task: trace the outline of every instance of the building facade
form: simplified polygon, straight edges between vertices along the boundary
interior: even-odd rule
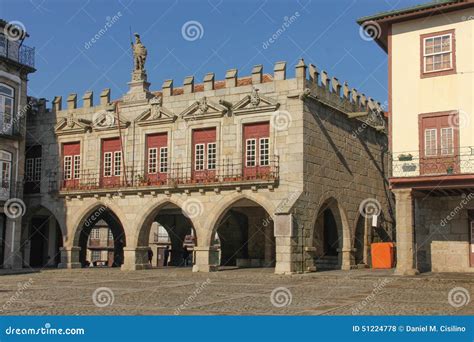
[[[28,75],[34,72],[34,49],[22,44],[28,35],[23,29],[0,19],[0,268],[17,268],[22,266],[22,259],[19,253],[22,219],[25,209],[23,201],[23,189],[26,119],[27,113],[32,108],[27,98],[27,89]]]
[[[276,274],[315,271],[318,267],[347,269],[368,264],[370,241],[389,241],[393,238],[391,198],[387,183],[388,165],[386,122],[380,104],[301,60],[295,65],[294,78],[287,77],[287,62],[276,62],[272,75],[264,73],[262,65],[256,65],[249,76],[239,77],[236,69],[227,70],[224,80],[216,81],[213,73],[206,74],[202,83],[195,83],[194,76],[186,77],[181,87],[174,87],[174,80],[165,80],[160,91],[151,91],[145,68],[144,48],[138,35],[134,47],[134,67],[128,93],[112,102],[108,88],[101,93],[96,105],[91,91],[83,95],[83,106],[78,106],[77,94],[69,94],[64,109],[61,96],[55,97],[49,110],[43,98],[39,100],[38,113],[28,121],[28,131],[36,152],[31,158],[41,158],[43,167],[36,192],[25,196],[28,210],[24,218],[22,241],[26,247],[32,222],[39,212],[48,212],[51,226],[57,226],[55,241],[62,240],[62,246],[45,239],[43,248],[60,257],[59,267],[82,267],[87,261],[87,242],[91,231],[98,222],[105,222],[113,234],[114,264],[125,270],[149,268],[150,230],[158,224],[167,230],[171,247],[170,263],[176,266],[189,251],[195,272],[215,271],[221,266],[246,267],[275,267]],[[31,253],[23,249],[23,255],[35,260]]]
[[[474,3],[468,0],[462,1],[442,1],[359,19],[361,26],[372,27],[377,31],[374,37],[380,46],[388,53],[389,67],[389,95],[390,141],[392,156],[392,172],[390,184],[396,198],[397,252],[397,274],[414,274],[420,271],[455,272],[474,272],[474,177],[474,133],[474,75],[472,71],[474,62]]]

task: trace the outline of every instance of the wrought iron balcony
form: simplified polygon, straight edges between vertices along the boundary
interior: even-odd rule
[[[241,160],[237,161],[230,159],[225,159],[215,165],[215,169],[198,171],[194,170],[189,163],[174,163],[164,172],[150,173],[142,168],[127,168],[126,175],[112,176],[104,178],[102,170],[83,170],[73,179],[64,179],[63,172],[58,172],[51,175],[50,180],[50,191],[63,193],[88,192],[97,190],[114,191],[121,189],[172,189],[211,186],[231,186],[261,184],[273,184],[279,180],[279,156],[273,156],[269,161],[268,166],[244,167]]]
[[[445,175],[466,174],[470,174],[474,173],[474,147],[463,147],[459,148],[456,148],[452,154],[444,154],[438,153],[434,156],[428,156],[420,155],[419,151],[411,151],[396,153],[392,153],[392,177],[407,177],[426,176]]]
[[[0,56],[4,57],[8,59],[23,65],[33,68],[35,67],[35,49],[27,46],[21,43],[21,41],[14,41],[10,40],[4,35],[0,33]]]

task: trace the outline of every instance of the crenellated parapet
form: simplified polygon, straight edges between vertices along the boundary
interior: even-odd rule
[[[320,70],[313,64],[307,65],[302,58],[295,66],[294,77],[288,78],[286,61],[277,61],[273,68],[273,74],[265,73],[263,65],[259,64],[252,67],[250,75],[239,77],[239,69],[228,69],[220,80],[211,72],[205,74],[201,82],[197,83],[194,75],[185,76],[181,87],[175,87],[175,80],[169,79],[164,81],[159,91],[149,91],[148,86],[138,89],[136,80],[129,83],[130,91],[119,99],[112,102],[110,89],[105,89],[100,93],[98,105],[94,105],[94,93],[88,90],[82,97],[82,106],[78,106],[77,93],[68,94],[66,108],[63,109],[62,96],[56,96],[52,102],[52,111],[56,113],[57,122],[68,120],[71,124],[75,120],[90,121],[93,125],[95,118],[106,112],[114,121],[118,122],[117,111],[122,110],[124,115],[121,119],[124,123],[145,120],[147,125],[174,121],[181,118],[187,120],[214,118],[226,113],[257,112],[261,109],[266,112],[273,107],[275,111],[280,105],[282,96],[289,99],[312,100],[317,101],[324,105],[329,106],[346,115],[348,119],[359,119],[384,132],[386,124],[380,103],[350,87],[347,81],[342,83],[337,77],[331,76],[324,70]],[[259,102],[255,107],[250,100]],[[243,102],[248,108],[242,107]]]

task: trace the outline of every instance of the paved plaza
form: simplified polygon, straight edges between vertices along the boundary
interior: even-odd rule
[[[45,270],[36,273],[4,275],[0,276],[0,309],[4,315],[218,315],[439,315],[474,315],[474,304],[469,299],[474,290],[474,274],[425,274],[415,277],[397,277],[392,275],[393,271],[376,270],[331,271],[300,275],[285,276],[273,275],[273,269],[231,269],[213,273],[192,273],[190,268],[172,268],[129,272],[104,268],[105,269]]]

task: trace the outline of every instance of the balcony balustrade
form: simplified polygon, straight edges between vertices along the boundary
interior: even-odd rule
[[[18,41],[9,40],[4,34],[0,34],[0,56],[29,67],[34,69],[35,61],[35,49],[27,46]]]
[[[92,170],[83,170],[72,179],[64,179],[63,172],[58,172],[51,175],[50,180],[50,191],[63,193],[86,192],[92,192],[96,190],[102,190],[135,189],[146,188],[150,189],[161,188],[165,189],[199,187],[217,185],[225,185],[234,186],[238,184],[246,185],[259,184],[273,184],[277,182],[279,177],[279,162],[278,155],[270,158],[267,166],[244,167],[244,163],[240,160],[224,159],[215,165],[215,169],[195,170],[190,163],[171,163],[165,172],[151,172],[147,169],[126,167],[126,174],[122,170],[120,175],[105,177],[103,170],[98,169]]]
[[[470,174],[474,173],[474,147],[462,147],[454,150],[454,153],[448,154],[443,154],[439,153],[435,156],[430,156],[420,155],[419,151],[411,151],[396,153],[392,154],[392,177],[396,178],[401,177],[431,176],[442,175],[449,175]]]

